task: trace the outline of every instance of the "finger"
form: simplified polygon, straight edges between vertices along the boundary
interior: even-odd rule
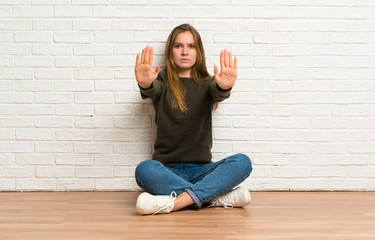
[[[141,61],[140,64],[144,64],[145,54],[145,49],[146,48],[142,49],[141,57]]]
[[[224,67],[224,51],[221,51],[220,56],[220,66],[221,70],[220,68],[221,72]]]
[[[136,62],[135,66],[138,66],[139,64],[139,60],[140,56],[139,52],[136,57]]]
[[[231,52],[229,52],[228,55],[229,63],[229,67],[232,68],[233,68],[233,61]]]
[[[151,47],[150,49],[149,62],[152,66],[153,60],[153,48]]]
[[[228,59],[228,53],[227,49],[225,49],[224,56],[224,61],[225,65],[223,66],[228,67],[229,66]]]
[[[160,66],[159,64],[156,68],[155,73],[158,74],[159,74],[161,66],[160,68]]]
[[[238,58],[234,57],[234,70],[238,71],[237,70],[237,59]]]
[[[217,75],[218,73],[218,68],[215,64],[214,66],[214,74]]]
[[[148,64],[149,63],[149,59],[150,51],[149,46],[147,46],[145,52],[145,60],[144,58],[145,62],[143,63]]]

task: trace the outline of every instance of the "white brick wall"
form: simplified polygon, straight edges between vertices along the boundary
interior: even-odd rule
[[[212,74],[214,64],[219,64],[219,51],[224,48],[230,49],[239,58],[239,76],[231,98],[222,103],[214,116],[214,160],[239,152],[249,154],[254,164],[253,175],[243,184],[253,190],[375,190],[375,2],[368,0],[337,0],[333,1],[313,0],[212,0],[208,1],[188,0],[175,1],[157,0],[2,0],[0,4],[0,191],[125,190],[138,189],[134,180],[134,169],[139,162],[151,157],[154,135],[153,110],[149,100],[141,100],[133,71],[136,53],[148,44],[155,48],[155,65],[163,64],[162,55],[165,41],[172,28],[181,23],[191,23],[199,30],[204,41],[209,69]]]

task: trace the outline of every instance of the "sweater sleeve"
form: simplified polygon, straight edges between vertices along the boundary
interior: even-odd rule
[[[210,98],[212,102],[212,104],[223,101],[224,100],[230,97],[231,93],[231,89],[225,90],[224,90],[219,87],[214,79],[215,78],[210,79],[210,80],[208,89]]]
[[[141,97],[144,99],[149,98],[153,101],[157,100],[160,96],[162,91],[162,83],[160,79],[158,78],[152,83],[151,87],[146,89],[142,88],[139,85],[140,89]]]

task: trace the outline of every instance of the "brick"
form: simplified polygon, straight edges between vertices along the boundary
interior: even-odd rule
[[[71,55],[72,49],[72,47],[68,45],[55,44],[51,45],[50,44],[46,45],[33,45],[32,52],[35,55]]]
[[[121,154],[101,154],[99,155],[95,155],[95,165],[98,166],[130,166],[138,164],[134,156],[130,154],[125,154],[127,155]]]
[[[83,105],[76,104],[72,105],[60,105],[56,106],[56,115],[65,116],[93,116],[94,112],[94,107],[89,105]]]
[[[94,87],[93,88],[94,83],[91,81],[70,81],[63,81],[57,80],[59,81],[55,81],[55,91],[58,92],[87,92],[92,91]]]
[[[94,191],[95,181],[94,179],[82,179],[62,178],[58,178],[56,182],[56,188],[59,190],[78,191]]]
[[[113,50],[113,46],[111,45],[75,45],[74,48],[74,55],[108,55],[112,54]]]
[[[128,66],[132,66],[133,64],[133,57],[123,57],[125,56],[119,57],[115,57],[97,56],[99,57],[95,57],[95,65],[99,67],[117,67]]]
[[[11,153],[9,154],[1,154],[0,157],[0,166],[11,166],[16,164],[15,158],[16,159],[15,153]]]
[[[96,141],[105,141],[107,142],[110,141],[118,142],[131,141],[133,137],[125,132],[112,132],[114,131],[106,132],[102,132],[96,131],[94,137]]]
[[[48,141],[56,139],[55,138],[55,132],[54,130],[44,129],[17,129],[16,132],[16,139],[19,140],[44,140]]]
[[[81,80],[96,79],[100,80],[107,79],[112,79],[114,74],[113,75],[113,70],[108,68],[96,68],[98,67],[91,69],[75,69],[74,71],[74,75],[75,79]]]
[[[67,5],[69,4],[69,0],[32,0],[32,4],[39,5]]]
[[[0,126],[3,127],[32,127],[33,125],[33,123],[32,118],[27,118],[23,117],[18,118],[8,117],[1,117],[0,120]]]
[[[53,167],[49,166],[47,167],[36,167],[36,177],[39,178],[70,178],[74,177],[74,168],[70,167]]]
[[[297,154],[310,153],[310,147],[308,144],[304,144],[284,143],[278,143],[280,144],[273,143],[271,146],[271,153],[286,154],[290,154],[295,153]]]
[[[293,18],[301,18],[320,19],[318,18],[325,19],[367,19],[368,13],[365,8],[357,7],[359,8],[337,7],[314,7],[308,6],[310,7],[296,7],[292,9],[292,14]]]
[[[35,118],[34,119],[34,123],[35,127],[48,128],[68,128],[72,127],[73,123],[72,119],[71,119],[67,117],[37,117]]]
[[[140,142],[142,143],[129,143],[119,144],[115,144],[114,148],[114,152],[118,154],[122,153],[122,154],[126,153],[127,154],[133,154],[140,153],[138,154],[145,153],[151,153],[151,144],[149,143],[144,143]]]
[[[112,43],[129,43],[133,42],[134,34],[126,31],[114,31],[110,32],[96,32],[95,35],[95,42],[100,43],[107,43],[105,44]],[[146,38],[143,38],[143,43],[145,39]]]
[[[34,167],[24,166],[20,167],[20,166],[15,167],[11,166],[8,167],[6,166],[4,167],[0,167],[0,176],[3,177],[7,177],[11,178],[12,177],[16,178],[33,177],[35,176],[35,171]]]
[[[89,166],[93,165],[93,156],[90,154],[57,154],[56,157],[56,164],[59,165],[64,165],[83,166]]]
[[[258,6],[254,7],[254,18],[267,19],[271,18],[271,19],[290,18],[292,15],[292,11],[290,7],[272,7],[266,6],[268,7],[261,7]]]
[[[151,127],[151,118],[149,117],[141,117],[133,118],[135,117],[120,118],[116,117],[115,120],[115,127],[118,128],[125,128],[129,129],[130,128],[134,128],[138,129],[140,128]]]
[[[113,167],[77,167],[76,170],[76,177],[79,178],[98,178],[109,177],[113,177],[114,173],[114,171]]]
[[[18,154],[16,158],[17,164],[20,165],[27,165],[25,166],[34,165],[53,165],[55,162],[55,155],[53,154],[38,154],[32,153],[34,154]]]
[[[0,83],[0,91],[13,91],[15,90],[14,83],[13,81],[9,80],[2,80]]]
[[[255,131],[254,132],[254,140],[257,141],[288,141],[292,140],[292,133],[291,135],[290,131],[283,131],[265,130],[257,130]]]
[[[69,7],[63,6],[55,6],[54,11],[55,18],[56,17],[69,17],[73,18],[84,17],[88,17],[92,16],[92,8],[88,6],[67,6]]]
[[[53,60],[53,58],[45,56],[41,57],[37,57],[33,56],[35,57],[16,57],[15,60],[15,66],[26,67],[51,67],[54,65]]]
[[[0,140],[14,140],[15,138],[15,131],[11,129],[0,129]]]
[[[282,44],[291,43],[292,41],[292,35],[289,33],[278,33],[274,32],[276,33],[254,33],[253,39],[254,43],[261,44]]]
[[[31,44],[26,44],[28,43],[23,44],[21,43],[16,44],[12,43],[14,44],[2,44],[0,47],[0,53],[1,53],[5,55],[27,55],[31,54]]]
[[[26,191],[31,190],[36,191],[34,190],[46,191],[50,191],[55,190],[56,186],[56,182],[55,179],[33,178],[22,178],[16,180],[16,190],[19,191]]]
[[[59,69],[53,68],[49,69],[43,68],[38,68],[34,69],[34,74],[36,79],[61,79],[59,80],[72,79],[73,77],[73,71],[70,69]]]
[[[348,153],[348,146],[347,144],[337,143],[319,143],[315,144],[312,144],[311,147],[311,151],[312,153],[323,154],[328,154],[326,153],[333,154],[343,154]]]
[[[93,41],[93,34],[90,32],[55,32],[53,36],[53,40],[56,42],[61,43],[89,43]]]
[[[79,117],[81,118],[76,118],[74,121],[74,126],[77,128],[83,128],[87,129],[96,128],[112,128],[114,124],[113,123],[113,118],[109,117]]]
[[[51,6],[33,6],[31,7],[27,6],[23,7],[19,6],[14,6],[13,9],[13,16],[15,17],[22,18],[26,18],[45,17],[53,17],[53,7]]]
[[[96,5],[93,9],[93,15],[94,17],[107,18],[117,18],[130,17],[132,12],[132,8],[126,6],[126,7],[120,6],[122,7],[117,6],[115,7],[111,7],[105,6],[107,7],[99,6],[98,8]],[[133,26],[136,26],[138,24],[133,24]]]
[[[86,30],[95,31],[105,31],[110,30],[110,21],[108,20],[86,20],[81,19],[83,20],[73,20],[72,26],[74,31],[88,31]]]
[[[54,31],[69,31],[70,29],[70,25],[71,25],[69,20],[61,19],[50,19],[46,20],[38,19],[34,19],[33,22],[33,29],[35,30]]]
[[[75,103],[80,103],[78,104],[87,103],[113,103],[114,95],[113,93],[109,92],[93,92],[91,93],[76,93],[75,96]]]
[[[66,103],[64,104],[71,103],[72,101],[72,94],[70,93],[44,93],[40,92],[35,94],[35,103],[39,103],[41,104],[45,103],[56,104],[61,104]]]
[[[76,131],[70,131],[66,130],[62,131],[58,130],[57,132],[56,130],[56,140],[63,141],[75,141],[73,142],[82,141],[92,141],[93,139],[93,135],[92,131],[84,131],[78,130],[80,131],[74,130]]]
[[[107,105],[103,105],[97,106],[95,108],[95,114],[97,115],[104,116],[109,115],[113,116],[117,116],[132,115],[134,111],[133,110],[133,106],[129,104],[119,104],[113,105],[105,104]]]
[[[278,167],[272,169],[272,176],[276,178],[280,178],[284,177],[291,178],[309,178],[311,175],[311,170],[310,168],[298,167]]]
[[[93,67],[94,65],[94,59],[91,57],[73,56],[75,57],[56,57],[55,59],[55,63],[56,67]]]
[[[14,41],[17,42],[22,42],[41,43],[51,43],[53,40],[53,34],[50,32],[16,32],[14,35]]]
[[[253,16],[253,12],[254,12],[252,7],[244,6],[219,6],[217,7],[213,7],[212,10],[212,15],[214,16],[218,16],[220,20],[220,18],[252,18]]]
[[[123,177],[134,178],[135,172],[135,168],[137,167],[133,166],[128,166],[124,167],[116,167],[115,170],[115,177]]]
[[[1,191],[15,191],[15,180],[13,179],[0,179],[0,187]]]
[[[109,0],[72,0],[72,5],[107,5],[109,2]]]
[[[35,152],[40,153],[71,153],[72,151],[72,144],[70,143],[65,143],[47,142],[39,142],[35,143]]]
[[[53,89],[53,82],[44,80],[35,80],[31,81],[27,80],[18,80],[20,81],[16,81],[16,90],[18,91],[37,92],[41,92],[52,91]]]

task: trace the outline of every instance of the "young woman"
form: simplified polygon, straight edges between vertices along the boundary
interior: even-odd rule
[[[135,76],[140,89],[142,98],[151,98],[155,111],[155,119],[157,127],[157,134],[154,146],[153,160],[142,161],[136,168],[135,175],[137,183],[145,192],[138,197],[136,208],[138,213],[143,214],[169,213],[194,204],[199,208],[204,203],[209,203],[213,206],[236,207],[242,207],[250,203],[251,199],[249,191],[241,187],[234,188],[246,179],[252,171],[252,165],[250,160],[246,155],[238,154],[226,158],[217,162],[212,162],[211,158],[212,136],[212,112],[217,103],[229,97],[237,76],[237,61],[226,49],[220,53],[220,72],[215,64],[214,69],[214,77],[210,76],[207,70],[204,51],[201,38],[197,30],[189,24],[183,24],[173,29],[168,38],[165,50],[165,70],[161,73],[159,64],[153,72],[153,48],[148,46],[136,57]]]

